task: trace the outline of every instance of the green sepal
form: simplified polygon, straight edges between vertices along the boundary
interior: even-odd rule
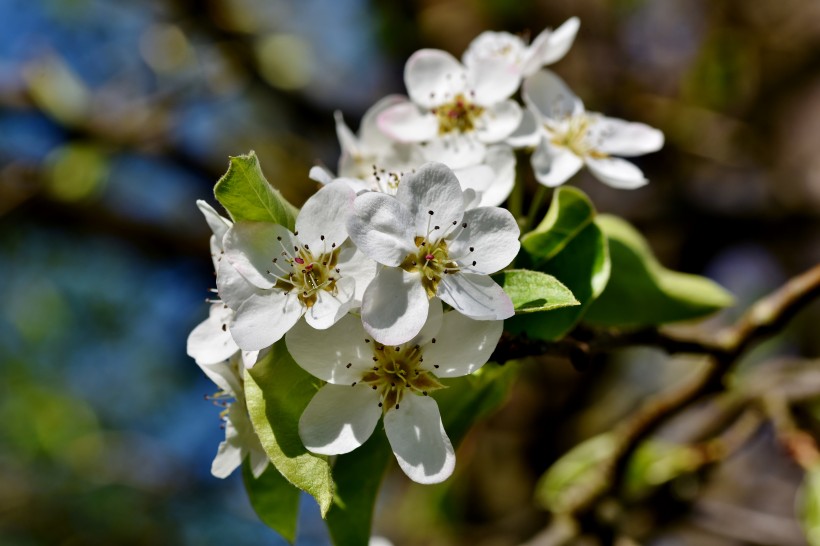
[[[215,197],[222,205],[234,221],[260,221],[276,223],[293,231],[298,210],[283,197],[280,192],[272,187],[263,175],[256,153],[252,151],[245,155],[231,157],[228,170],[217,182],[214,188]]]
[[[286,480],[275,467],[269,465],[258,479],[253,476],[247,457],[242,466],[243,481],[252,507],[262,522],[278,533],[290,543],[295,542],[299,507],[299,490]]]
[[[503,271],[493,276],[494,280],[501,286],[513,302],[516,314],[520,314],[551,310],[564,307],[580,305],[568,288],[553,276],[540,272],[522,269],[516,269]]]
[[[584,321],[594,325],[613,327],[642,327],[698,318],[733,304],[733,296],[714,282],[704,277],[672,271],[662,266],[655,257],[643,236],[625,220],[611,215],[599,215],[595,222],[600,226],[608,240],[612,271],[609,282],[600,297],[592,304],[584,317]]]
[[[804,478],[797,495],[796,510],[798,518],[806,536],[808,543],[812,546],[820,546],[820,465],[816,465],[806,471]]]
[[[303,411],[317,390],[321,382],[297,365],[287,350],[283,339],[270,348],[269,352],[257,362],[254,367],[245,373],[245,394],[251,421],[264,449],[274,466],[291,484],[313,496],[318,503],[323,517],[328,513],[333,496],[333,484],[330,467],[327,457],[310,453],[304,446],[298,434],[298,423]]]

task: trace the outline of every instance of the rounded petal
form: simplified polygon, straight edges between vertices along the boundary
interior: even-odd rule
[[[390,148],[392,144],[385,136],[383,132],[378,126],[378,117],[382,112],[395,105],[402,103],[407,103],[407,97],[393,94],[383,97],[367,110],[363,116],[360,125],[358,133],[362,152],[374,153],[375,152],[386,152]]]
[[[196,203],[198,207],[204,216],[220,248],[222,247],[222,240],[225,234],[232,224],[232,222],[218,214],[216,210],[209,204],[203,200],[197,200]]]
[[[458,93],[463,91],[466,78],[465,69],[456,58],[444,51],[432,49],[423,49],[414,53],[408,60],[405,66],[404,77],[405,83],[410,99],[417,104],[429,108],[447,101]]]
[[[383,267],[377,274],[364,293],[361,311],[361,318],[365,330],[381,343],[389,345],[398,345],[407,342],[419,333],[428,318],[429,300],[418,273],[409,273],[401,269]]]
[[[296,226],[299,242],[307,244],[314,253],[323,250],[330,251],[331,247],[341,245],[347,238],[346,222],[352,208],[352,204],[356,196],[355,191],[345,183],[332,183],[324,186],[307,200],[303,206],[296,220]]]
[[[409,478],[418,483],[429,484],[442,482],[452,474],[455,466],[455,454],[451,443],[444,429],[437,404],[432,398],[424,396],[408,395],[403,398],[398,409],[390,409],[384,416],[385,431],[392,449],[401,468]]]
[[[382,112],[378,117],[378,125],[380,130],[392,139],[401,142],[420,142],[434,139],[438,132],[438,121],[434,114],[422,110],[415,104],[411,102],[404,102],[395,105]]]
[[[372,259],[380,263],[391,266],[398,266],[407,255],[416,251],[416,247],[414,243],[415,231],[414,217],[405,205],[392,196],[375,192],[367,192],[357,197],[353,204],[353,212],[348,219],[347,226],[350,238],[360,250]]]
[[[372,434],[383,410],[379,407],[379,392],[364,384],[350,385],[333,385],[329,384],[322,387],[313,397],[299,419],[299,435],[306,448],[315,453],[326,455],[335,455],[347,453],[362,445]]]
[[[361,320],[353,315],[345,315],[333,326],[326,330],[318,331],[303,321],[298,322],[287,334],[285,338],[288,350],[298,365],[316,377],[333,384],[349,385],[361,378],[362,372],[371,367],[373,354],[372,341],[362,327]]]
[[[584,163],[582,159],[566,148],[552,145],[543,137],[538,146],[531,157],[531,162],[535,176],[538,182],[548,187],[556,187],[567,181],[579,171]]]
[[[479,140],[485,143],[493,143],[502,141],[511,135],[519,126],[522,119],[523,113],[518,103],[512,100],[507,100],[487,108],[481,118],[481,122],[476,129],[476,135]]]
[[[239,350],[228,330],[228,325],[233,317],[233,311],[220,303],[211,306],[208,319],[196,326],[191,332],[187,340],[187,354],[193,358],[199,364],[209,364],[221,362],[226,360]]]
[[[420,332],[411,340],[410,344],[425,345],[436,336],[441,328],[443,315],[442,301],[438,298],[432,298],[429,303],[429,309],[427,319]]]
[[[211,472],[214,477],[223,479],[229,476],[236,468],[240,466],[244,455],[239,442],[239,437],[237,432],[230,420],[226,420],[225,425],[226,439],[219,444],[217,453],[212,463]]]
[[[299,320],[305,309],[294,293],[288,294],[281,290],[272,290],[262,293],[254,294],[249,298],[237,309],[233,323],[230,327],[231,333],[238,346],[244,350],[250,351],[259,350],[270,346],[281,338]]]
[[[506,59],[502,58],[484,58],[476,61],[468,72],[468,87],[471,92],[471,97],[476,104],[488,107],[504,101],[514,94],[520,85],[521,77],[520,70]]]
[[[596,150],[606,154],[629,157],[654,152],[662,148],[664,143],[664,136],[662,132],[643,123],[629,122],[619,119],[600,116],[592,128],[600,138],[594,139],[599,142]]]
[[[515,219],[508,210],[497,207],[480,207],[466,211],[462,222],[468,224],[463,235],[454,240],[449,253],[463,269],[484,274],[491,274],[507,266],[517,256],[520,246],[519,240],[520,230]]]
[[[242,221],[236,223],[226,234],[224,240],[225,256],[234,268],[245,278],[254,285],[260,288],[271,288],[276,281],[269,273],[272,259],[284,254],[291,254],[299,242],[290,231],[282,226],[266,222],[248,222]]]
[[[216,281],[218,296],[232,309],[236,309],[247,299],[253,294],[258,292],[260,289],[252,284],[244,277],[240,274],[224,255],[221,255],[217,262],[217,274]]]
[[[460,313],[477,320],[502,320],[514,316],[514,308],[511,300],[499,285],[489,276],[469,273],[459,273],[445,276],[439,286],[438,296]]]
[[[641,170],[633,164],[625,160],[618,158],[611,157],[609,158],[599,159],[587,158],[586,163],[592,174],[601,181],[612,187],[622,189],[634,189],[645,185],[649,182],[644,176]]]
[[[425,144],[421,150],[425,160],[443,163],[452,169],[459,169],[482,163],[486,153],[486,145],[480,141],[474,133],[455,133],[432,140]]]
[[[245,368],[250,369],[259,361],[261,351],[241,351],[241,359]]]
[[[310,179],[323,184],[328,184],[332,182],[334,178],[333,174],[325,167],[317,166],[313,166],[310,170],[308,175]]]
[[[443,316],[441,328],[436,336],[436,343],[429,343],[423,347],[424,367],[440,378],[457,377],[467,375],[474,372],[486,363],[497,345],[503,330],[503,321],[476,321],[456,312],[448,312]]]
[[[404,205],[413,219],[414,234],[435,241],[453,225],[460,222],[464,213],[462,190],[457,177],[449,167],[440,163],[426,163],[402,179],[395,198]]]
[[[492,184],[495,178],[495,173],[489,165],[482,164],[464,168],[453,171],[457,178],[462,189],[471,189],[475,192],[482,193],[488,189]]]
[[[377,263],[362,253],[351,241],[342,246],[338,258],[337,267],[340,271],[340,275],[345,278],[351,278],[355,280],[355,284],[353,296],[353,306],[357,307],[361,305],[361,301],[365,290],[375,276],[377,267]]]
[[[471,68],[481,60],[491,58],[503,60],[513,67],[518,67],[526,48],[525,44],[520,37],[506,32],[484,31],[472,41],[462,57],[465,66]]]
[[[560,78],[551,71],[545,69],[537,72],[525,79],[522,86],[522,98],[525,104],[543,120],[554,120],[561,119],[584,112],[583,104]]]
[[[508,198],[514,187],[516,174],[516,162],[515,155],[510,147],[506,145],[501,144],[490,146],[487,150],[485,161],[486,165],[492,168],[494,175],[492,184],[483,191],[480,204],[482,206],[499,206]]]
[[[533,147],[537,146],[542,136],[542,128],[535,115],[531,110],[525,109],[522,113],[522,117],[518,127],[513,132],[506,140],[507,143],[515,148]]]
[[[581,21],[576,17],[571,17],[554,31],[546,30],[538,35],[528,49],[523,68],[524,75],[528,76],[534,73],[543,66],[555,63],[564,57],[571,47],[577,34]]]
[[[346,277],[338,280],[335,285],[335,294],[325,290],[320,290],[316,293],[317,297],[317,301],[309,308],[305,312],[305,320],[312,328],[323,330],[328,328],[337,322],[341,317],[345,315],[354,303],[353,299],[356,281],[351,277]]]

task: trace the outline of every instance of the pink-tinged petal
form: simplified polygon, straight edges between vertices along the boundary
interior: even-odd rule
[[[203,200],[197,200],[196,203],[198,207],[204,216],[218,244],[219,248],[221,248],[224,235],[232,224],[232,222],[218,214],[216,210],[213,207]]]
[[[482,163],[486,153],[486,145],[479,140],[474,132],[472,133],[452,133],[428,142],[423,146],[422,151],[425,160],[442,163],[453,169],[459,169]]]
[[[465,238],[460,236],[454,240],[451,246],[450,254],[464,270],[485,274],[491,274],[507,266],[517,256],[520,246],[519,240],[520,232],[517,222],[508,210],[497,207],[480,207],[466,211],[462,222],[468,225]]]
[[[272,345],[281,338],[297,322],[304,312],[304,308],[294,291],[288,294],[281,290],[275,289],[262,293],[253,295],[249,298],[237,309],[233,323],[230,327],[231,333],[238,346],[244,350],[250,351],[263,349]]]
[[[531,157],[531,162],[535,176],[538,182],[548,187],[556,187],[567,181],[579,171],[584,164],[583,160],[568,149],[550,144],[544,137],[541,141]]]
[[[414,222],[414,235],[425,237],[430,241],[435,241],[460,222],[464,212],[461,186],[457,177],[449,167],[440,163],[426,163],[402,179],[395,197],[409,212]]]
[[[402,203],[392,196],[375,192],[369,192],[356,197],[353,206],[353,212],[346,223],[350,238],[361,251],[375,261],[390,266],[398,266],[411,253],[417,251],[414,243],[415,231],[414,217]]]
[[[463,272],[444,276],[438,290],[438,296],[460,313],[477,320],[502,320],[514,316],[514,308],[510,299],[500,286],[488,276]]]
[[[385,152],[391,147],[392,143],[387,139],[378,125],[378,118],[382,112],[393,106],[403,103],[408,103],[408,98],[401,95],[388,95],[379,100],[365,112],[362,118],[358,132],[362,152],[363,154],[365,149],[368,153]]]
[[[192,330],[187,340],[187,354],[193,358],[199,364],[208,364],[221,362],[226,360],[239,350],[228,330],[228,325],[233,317],[233,311],[222,304],[215,304],[210,307],[209,317]]]
[[[430,140],[437,136],[439,123],[437,117],[428,111],[421,110],[417,105],[411,102],[403,102],[390,107],[381,113],[377,119],[379,129],[392,139],[401,142],[420,142]]]
[[[563,58],[572,46],[580,25],[580,20],[576,17],[571,17],[554,31],[546,30],[538,35],[528,49],[523,68],[524,75],[528,76],[534,73],[543,66],[555,63]]]
[[[384,426],[391,447],[401,468],[409,478],[418,483],[429,484],[442,482],[452,474],[455,466],[455,454],[451,443],[444,429],[437,404],[431,397],[412,395],[404,396],[398,409],[391,409],[384,415]]]
[[[350,452],[362,445],[372,434],[383,410],[379,407],[379,392],[364,384],[352,386],[332,385],[328,384],[324,386],[315,394],[304,411],[299,421],[299,435],[306,448],[315,453],[326,455],[336,455]]]
[[[427,319],[429,307],[429,300],[418,273],[409,273],[401,269],[383,267],[377,274],[364,293],[361,311],[361,318],[365,330],[381,343],[389,345],[399,345],[409,341],[420,332]]]
[[[463,91],[466,80],[466,73],[464,67],[451,55],[444,51],[432,49],[423,49],[414,53],[408,60],[405,66],[404,77],[405,83],[410,99],[417,104],[429,108],[445,102],[451,99],[457,94]]]
[[[239,434],[229,419],[225,423],[226,439],[219,444],[216,455],[212,463],[211,472],[214,477],[223,479],[229,476],[234,470],[240,466],[243,458],[243,454],[239,440]]]
[[[560,78],[551,71],[543,69],[526,78],[522,85],[522,98],[527,107],[534,111],[542,120],[558,120],[584,112],[583,104]]]
[[[468,73],[468,86],[471,98],[476,104],[486,107],[490,107],[507,99],[517,91],[521,80],[520,70],[506,59],[500,58],[485,58],[477,61],[470,69]]]
[[[629,157],[654,152],[662,148],[664,143],[664,136],[662,132],[643,123],[629,122],[619,119],[600,116],[591,129],[599,138],[593,137],[593,141],[598,143],[596,150],[605,154]]]
[[[436,343],[429,343],[423,347],[423,366],[440,378],[459,377],[473,373],[487,362],[499,341],[503,330],[503,321],[476,321],[456,312],[449,312],[444,315],[441,328],[436,336]]]
[[[317,300],[313,306],[305,310],[305,320],[312,328],[323,330],[328,328],[337,322],[341,317],[345,315],[354,303],[353,297],[356,283],[355,279],[349,277],[345,277],[338,280],[335,285],[335,294],[325,290],[320,290],[316,292]]]
[[[510,147],[506,145],[500,144],[491,146],[487,149],[487,153],[485,157],[485,164],[492,168],[494,175],[492,183],[487,189],[482,192],[480,206],[500,206],[509,196],[514,186],[516,171],[515,172],[516,162],[515,155]]]
[[[234,268],[246,279],[254,285],[260,288],[271,288],[275,282],[275,278],[269,273],[273,258],[281,259],[293,254],[299,242],[290,231],[282,226],[266,222],[248,222],[242,221],[235,224],[226,234],[224,240],[225,256]]]
[[[521,123],[523,113],[520,106],[515,101],[507,100],[487,108],[483,114],[481,120],[476,129],[476,135],[478,139],[485,143],[494,143],[502,141],[509,137]]]
[[[378,264],[356,248],[351,240],[343,245],[338,256],[337,268],[339,269],[339,274],[344,278],[351,278],[355,280],[355,286],[353,296],[353,307],[359,307],[365,290],[375,276]]]
[[[640,169],[633,164],[623,159],[609,157],[611,158],[600,159],[586,158],[586,163],[592,174],[601,181],[612,187],[620,189],[634,189],[645,185],[649,182],[645,177]]]
[[[235,268],[224,255],[221,255],[217,262],[217,275],[216,279],[217,291],[220,298],[225,303],[232,309],[236,309],[248,298],[253,294],[259,292],[261,289],[248,282]]]
[[[296,220],[296,228],[300,242],[308,245],[311,251],[315,256],[324,251],[330,252],[332,248],[341,245],[347,238],[346,221],[352,209],[352,204],[356,196],[355,191],[346,184],[342,183],[332,183],[323,187],[307,200],[303,206]]]
[[[507,143],[515,148],[533,147],[537,146],[542,136],[543,130],[535,115],[531,110],[527,109],[522,112],[522,118],[520,124],[510,136],[506,140]]]
[[[483,59],[494,59],[503,60],[512,67],[519,69],[520,60],[524,53],[526,47],[521,38],[507,32],[484,31],[472,41],[462,57],[465,66],[471,68]]]
[[[316,377],[332,384],[349,385],[361,378],[363,372],[372,367],[373,341],[371,336],[367,335],[362,327],[361,320],[353,315],[345,315],[333,326],[326,330],[316,330],[303,321],[297,323],[287,334],[285,338],[288,350],[298,365]]]

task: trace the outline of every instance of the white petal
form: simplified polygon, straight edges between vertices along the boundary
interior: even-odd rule
[[[629,122],[619,119],[600,116],[592,129],[600,136],[597,151],[612,155],[629,157],[654,152],[662,148],[664,141],[664,136],[662,132],[643,123]]]
[[[260,359],[260,355],[261,351],[241,351],[241,359],[245,368],[249,369],[253,367]]]
[[[481,206],[500,206],[509,196],[515,184],[516,170],[515,171],[516,163],[515,155],[510,147],[502,144],[489,146],[485,159],[485,164],[492,168],[494,175],[492,184],[488,188],[483,191],[481,198]]]
[[[414,242],[415,232],[415,223],[414,218],[405,205],[392,196],[375,192],[369,192],[356,197],[353,206],[353,212],[348,220],[347,227],[351,239],[362,252],[379,263],[397,267],[407,255],[416,251]]]
[[[476,191],[471,188],[464,189],[463,196],[464,207],[466,211],[467,210],[479,206],[482,198],[482,194]]]
[[[197,200],[196,203],[198,207],[204,216],[220,248],[222,244],[222,240],[225,234],[232,224],[232,222],[218,214],[216,210],[209,204],[203,200]]]
[[[405,66],[404,77],[406,87],[411,100],[424,107],[432,107],[445,102],[464,89],[466,75],[464,67],[451,55],[444,51],[432,49],[423,49],[414,53],[408,60]]]
[[[304,411],[299,421],[299,435],[306,448],[315,453],[326,455],[335,455],[347,453],[362,445],[371,435],[382,413],[379,403],[379,392],[365,384],[361,383],[354,386],[346,385],[325,385],[315,394]]]
[[[520,247],[519,241],[520,231],[516,220],[508,210],[497,207],[480,207],[466,211],[462,222],[467,224],[469,232],[453,241],[450,256],[456,257],[459,265],[470,271],[486,274],[494,273],[507,266],[516,256]]]
[[[461,313],[476,320],[502,320],[514,316],[514,308],[510,299],[499,285],[488,276],[468,273],[458,273],[444,276],[438,290],[438,296],[445,302]]]
[[[430,140],[436,137],[438,130],[438,120],[432,113],[422,110],[415,104],[411,102],[405,102],[394,105],[378,115],[378,125],[380,130],[394,140],[401,142],[418,142]]]
[[[303,321],[298,322],[285,336],[288,350],[298,365],[316,377],[333,384],[349,385],[361,378],[362,372],[372,367],[373,345],[371,337],[367,335],[362,327],[361,320],[353,315],[346,315],[329,329],[320,331],[313,329]]]
[[[523,111],[521,121],[519,125],[511,135],[506,139],[507,143],[516,148],[533,147],[537,146],[542,136],[542,128],[535,115],[531,110],[527,109]]]
[[[425,345],[436,336],[441,328],[443,313],[442,304],[440,298],[432,298],[429,303],[429,309],[427,319],[421,330],[410,342],[410,344],[421,345]]]
[[[538,182],[548,187],[556,187],[567,181],[579,171],[584,163],[582,159],[566,148],[552,145],[543,137],[538,146],[531,157],[531,161],[535,176]]]
[[[462,190],[471,189],[475,192],[482,193],[488,189],[494,181],[495,177],[495,173],[489,165],[481,164],[460,169],[453,171],[458,180]]]
[[[234,362],[224,361],[216,363],[200,364],[200,367],[209,379],[223,391],[237,398],[242,396],[243,390],[242,384],[238,374],[238,368],[234,366]]]
[[[463,55],[463,62],[468,68],[473,66],[482,59],[492,58],[505,60],[510,65],[517,68],[519,64],[526,47],[523,41],[519,37],[507,32],[484,31],[472,41]]]
[[[503,331],[503,321],[475,321],[459,313],[450,311],[443,316],[441,328],[436,336],[436,343],[429,343],[423,347],[424,366],[440,378],[457,377],[473,373],[487,362],[495,348]]]
[[[342,153],[345,153],[353,155],[360,155],[360,151],[358,139],[344,121],[343,115],[341,111],[337,110],[334,113],[335,126]]]
[[[462,192],[458,179],[450,168],[440,163],[426,163],[402,179],[395,197],[404,205],[414,220],[414,234],[425,238],[429,232],[428,240],[435,241],[454,224],[458,224],[464,214]]]
[[[478,105],[489,107],[506,100],[519,88],[521,75],[519,69],[515,66],[510,64],[508,60],[501,58],[485,58],[477,61],[470,69],[468,73],[468,88],[472,91],[471,98]]]
[[[314,256],[318,256],[317,252],[324,250],[328,251],[335,246],[339,246],[347,239],[346,220],[350,213],[356,194],[347,184],[341,183],[337,184],[332,183],[323,187],[308,199],[303,206],[296,220],[296,227],[299,241],[308,245]],[[265,264],[267,270],[270,265]]]
[[[522,119],[523,113],[518,103],[512,100],[507,100],[487,108],[481,117],[481,120],[476,129],[476,137],[485,143],[490,143],[499,142],[510,136],[520,124]]]
[[[400,466],[407,476],[417,483],[429,484],[442,482],[452,474],[455,466],[455,454],[451,443],[444,429],[437,404],[432,398],[424,396],[408,395],[403,398],[398,409],[391,409],[385,414],[384,423],[388,440]]]
[[[580,113],[584,111],[582,102],[572,92],[562,79],[549,70],[543,69],[525,79],[522,85],[522,98],[525,104],[544,120],[556,120]]]
[[[377,274],[364,293],[361,311],[362,322],[365,330],[381,343],[389,345],[399,345],[408,341],[418,334],[425,323],[429,308],[428,298],[418,273],[409,273],[401,269],[383,267]]]
[[[600,159],[586,158],[586,163],[592,174],[601,181],[612,187],[622,189],[634,189],[645,185],[649,182],[644,176],[641,170],[633,164],[625,160],[619,158],[609,157],[611,158]]]
[[[351,240],[344,244],[340,250],[338,258],[337,266],[340,271],[340,275],[345,278],[351,278],[355,280],[355,286],[353,296],[353,307],[359,307],[365,290],[375,276],[377,267],[377,263],[369,258],[356,247]]]
[[[400,95],[388,95],[379,100],[365,112],[362,118],[358,132],[361,153],[384,153],[389,149],[392,143],[388,140],[378,126],[378,118],[381,113],[391,107],[398,104],[407,102],[407,98]]]
[[[187,340],[187,354],[193,358],[199,364],[219,363],[226,360],[239,350],[230,333],[227,326],[233,317],[233,311],[220,303],[210,306],[209,317],[193,329]]]
[[[322,184],[328,184],[332,182],[334,178],[333,174],[325,167],[317,166],[312,166],[309,172],[309,178],[313,180]]]
[[[430,141],[423,146],[422,152],[426,160],[443,163],[452,169],[458,169],[482,163],[486,153],[486,145],[479,140],[474,132],[472,133],[453,133]]]
[[[235,310],[248,298],[253,294],[260,290],[243,277],[223,254],[217,262],[217,273],[216,282],[218,295],[229,307]]]
[[[247,351],[259,350],[270,346],[281,338],[299,319],[305,310],[295,293],[286,294],[281,290],[276,289],[259,294],[254,294],[249,298],[237,309],[233,323],[230,327],[231,333],[239,347]]]
[[[571,17],[558,28],[553,31],[547,30],[538,35],[528,49],[523,69],[524,75],[528,76],[537,71],[540,67],[555,63],[564,57],[569,50],[573,43],[580,25],[580,20],[576,17]]]
[[[251,468],[252,473],[255,478],[259,478],[264,472],[268,466],[269,460],[260,443],[258,446],[254,446],[248,449]]]
[[[271,288],[276,280],[269,274],[273,258],[281,258],[282,253],[292,254],[299,242],[290,231],[279,225],[266,222],[248,222],[242,221],[235,224],[226,234],[224,240],[225,256],[239,273],[258,288]]]
[[[230,421],[225,421],[225,425],[226,439],[218,445],[217,453],[212,463],[211,474],[218,478],[225,478],[231,474],[241,463],[243,458],[243,453],[238,441],[238,435],[235,428]]]
[[[312,307],[308,308],[305,312],[305,320],[312,327],[316,329],[327,329],[338,321],[341,317],[345,315],[354,303],[353,299],[356,281],[350,277],[345,277],[338,280],[335,285],[336,290],[334,294],[325,290],[320,290],[316,292],[317,300]]]

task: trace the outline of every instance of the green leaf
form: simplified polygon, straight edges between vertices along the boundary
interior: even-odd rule
[[[493,278],[501,285],[513,303],[517,314],[536,312],[571,306],[580,305],[570,290],[554,277],[537,271],[519,269],[502,271]]]
[[[630,459],[626,472],[625,491],[627,497],[636,500],[643,497],[653,489],[670,481],[682,475],[696,470],[704,461],[704,457],[698,449],[690,446],[655,440],[647,440],[638,447]]]
[[[292,544],[295,540],[299,506],[299,490],[287,481],[273,466],[269,465],[258,479],[253,476],[247,458],[242,467],[243,479],[252,507],[262,521]]]
[[[607,236],[612,264],[612,275],[603,293],[591,306],[584,318],[585,322],[596,325],[626,327],[641,327],[701,317],[732,304],[734,299],[726,290],[707,278],[668,270],[659,263],[652,253],[646,241],[637,230],[623,219],[610,215],[599,215],[596,222]]]
[[[797,497],[797,514],[807,538],[808,542],[811,546],[820,546],[820,466],[815,466],[807,471]]]
[[[549,260],[564,249],[584,228],[593,222],[596,212],[592,203],[582,191],[572,187],[562,186],[555,191],[549,210],[540,224],[532,231],[524,235],[521,240],[522,246],[533,259],[533,264],[536,268]]]
[[[393,456],[392,451],[385,435],[379,427],[363,445],[350,453],[338,456],[333,471],[336,488],[334,499],[326,519],[329,531],[334,543],[340,546],[366,546],[369,542],[373,512],[379,488],[388,464]]]
[[[298,210],[285,199],[280,192],[274,189],[264,177],[256,154],[252,151],[246,155],[231,157],[228,171],[219,179],[214,188],[215,197],[228,212],[234,221],[263,221],[279,224],[293,231]]]
[[[264,449],[274,466],[290,483],[312,495],[318,502],[323,518],[329,509],[333,494],[330,466],[326,457],[315,455],[307,451],[298,435],[298,421],[304,409],[317,390],[319,381],[296,364],[286,349],[284,340],[280,340],[271,348],[270,352],[245,374],[245,393],[251,421]]]
[[[615,436],[610,432],[593,437],[577,445],[554,463],[541,478],[536,485],[535,497],[538,504],[556,514],[564,513],[570,508],[577,494],[594,484],[597,480],[601,479],[602,464],[614,455],[616,447]]]

